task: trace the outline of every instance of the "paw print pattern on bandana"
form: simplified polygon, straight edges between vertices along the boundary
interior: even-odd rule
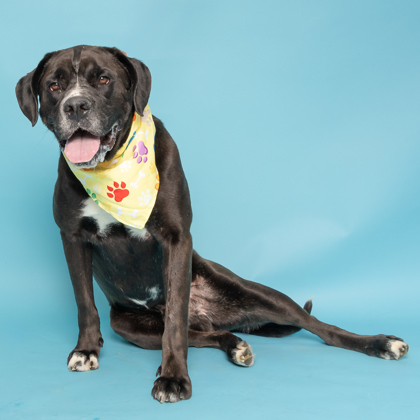
[[[143,161],[145,163],[147,162],[147,158],[148,150],[143,141],[140,140],[133,148],[134,154],[133,158],[135,159],[137,158],[136,162],[139,164]]]
[[[123,182],[121,182],[121,188],[119,188],[120,186],[117,182],[113,182],[114,188],[110,186],[107,186],[107,188],[110,192],[111,193],[107,193],[108,197],[113,198],[116,202],[120,202],[126,197],[129,195],[129,190],[125,188],[126,184]]]
[[[142,117],[141,118],[142,123],[146,123],[149,128],[151,125],[149,119],[151,116],[151,111],[148,109],[144,111],[144,116]]]
[[[145,191],[141,192],[140,196],[138,198],[140,207],[141,206],[146,206],[149,204],[153,197],[152,193],[151,195],[149,189],[148,189]]]
[[[129,172],[131,168],[131,161],[125,161],[119,166],[122,173],[127,172]]]
[[[94,201],[97,205],[98,204],[100,203],[98,202],[96,194],[89,189],[86,189],[86,191],[89,195]]]
[[[156,181],[157,181],[155,185],[155,189],[158,190],[159,190],[160,182],[160,178],[158,173],[156,176]]]
[[[149,167],[151,174],[155,174],[153,173],[157,172],[157,170],[156,166],[154,162],[150,162],[150,166]]]

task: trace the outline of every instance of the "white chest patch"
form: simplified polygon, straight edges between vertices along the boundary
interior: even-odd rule
[[[89,197],[82,203],[81,214],[82,217],[89,217],[93,218],[96,222],[98,226],[98,235],[103,236],[107,236],[108,230],[112,224],[116,224],[121,225],[121,223],[115,219],[112,215],[107,212],[100,207]],[[138,239],[143,240],[149,237],[150,235],[146,228],[141,229],[125,226],[126,229],[130,236]]]
[[[91,198],[87,198],[83,203],[82,208],[82,217],[89,217],[94,218],[96,222],[99,230],[98,234],[102,236],[106,234],[107,229],[113,224],[121,224],[114,217],[105,211],[96,204]]]
[[[141,240],[144,240],[150,237],[150,233],[148,232],[146,228],[140,229],[128,226],[125,226],[125,227],[128,232],[130,236]]]
[[[149,294],[149,298],[148,296],[146,300],[142,300],[131,298],[129,299],[138,305],[144,306],[144,307],[148,308],[147,303],[149,302],[147,301],[152,301],[156,299],[159,296],[160,290],[158,286],[154,286],[154,287],[148,289],[147,291]]]

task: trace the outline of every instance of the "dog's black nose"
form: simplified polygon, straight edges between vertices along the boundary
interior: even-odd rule
[[[64,104],[64,111],[70,120],[74,120],[79,121],[86,117],[90,112],[92,107],[92,103],[86,97],[80,96],[75,96],[68,99]]]

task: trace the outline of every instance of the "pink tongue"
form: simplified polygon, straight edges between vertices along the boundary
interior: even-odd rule
[[[85,131],[82,132],[78,131],[67,141],[64,152],[68,159],[73,163],[78,163],[89,162],[95,155],[99,149],[100,145],[100,138],[93,135]]]

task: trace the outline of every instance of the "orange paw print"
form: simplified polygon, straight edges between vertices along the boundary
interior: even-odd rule
[[[159,190],[160,180],[159,174],[156,175],[157,183],[155,185],[155,189],[158,190]]]
[[[120,187],[119,189],[120,185],[116,182],[113,183],[114,187],[108,186],[107,187],[110,192],[111,193],[107,193],[108,197],[113,198],[116,202],[120,202],[126,197],[129,195],[129,190],[125,188],[126,184],[123,182],[121,182],[121,189]]]
[[[155,173],[157,170],[156,166],[154,162],[150,162],[150,168],[149,166],[151,173],[151,174]]]

